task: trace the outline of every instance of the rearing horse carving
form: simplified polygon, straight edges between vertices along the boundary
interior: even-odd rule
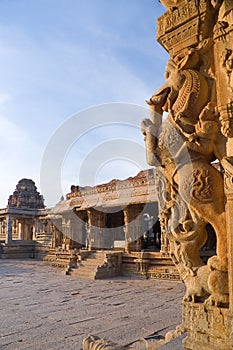
[[[142,131],[145,137],[148,164],[155,166],[157,177],[157,187],[160,204],[160,220],[163,229],[170,240],[171,255],[187,287],[186,300],[192,300],[196,297],[209,297],[207,302],[216,304],[227,303],[228,299],[227,270],[227,249],[225,204],[223,176],[211,163],[217,159],[221,162],[225,154],[225,139],[220,130],[220,125],[214,104],[211,100],[211,88],[209,80],[190,64],[180,65],[170,58],[166,70],[166,83],[147,101],[151,111],[150,119],[142,120]],[[205,228],[207,223],[211,224],[216,232],[217,244],[216,255],[208,260],[208,264],[204,265],[199,255],[199,250],[205,243],[207,236]],[[166,120],[162,122],[163,111],[168,113]]]

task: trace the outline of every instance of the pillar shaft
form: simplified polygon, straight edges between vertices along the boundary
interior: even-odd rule
[[[233,312],[233,237],[232,233],[233,223],[233,161],[233,85],[233,54],[232,50],[233,32],[233,5],[232,1],[224,0],[221,5],[218,17],[218,21],[215,27],[214,34],[214,48],[215,68],[216,84],[217,106],[220,116],[221,130],[227,139],[227,156],[222,163],[225,171],[224,188],[227,199],[226,210],[227,231],[228,259],[228,270],[230,310]]]
[[[143,204],[136,204],[134,205],[130,205],[125,208],[124,211],[125,233],[126,247],[125,246],[126,251],[130,251],[134,250],[138,251],[141,250],[141,241],[140,237],[141,237],[143,233],[142,230],[142,218]]]
[[[87,210],[88,224],[87,243],[90,249],[94,247],[95,248],[99,248],[101,249],[105,247],[105,236],[104,238],[105,229],[104,231],[105,225],[105,221],[106,213],[91,208]]]
[[[9,215],[7,218],[7,222],[6,237],[6,243],[8,243],[12,242],[12,219]]]

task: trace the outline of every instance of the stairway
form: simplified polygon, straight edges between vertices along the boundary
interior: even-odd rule
[[[70,266],[71,260],[73,255],[71,251],[67,251],[60,248],[61,249],[55,248],[51,248],[48,253],[47,256],[45,256],[43,260],[47,262],[49,262],[49,264],[55,267],[66,268],[67,268]]]
[[[117,252],[96,251],[94,252],[90,252],[89,256],[82,259],[78,262],[77,267],[70,268],[66,273],[70,275],[82,278],[97,279],[108,278],[114,277],[120,274],[121,253]]]
[[[44,233],[37,233],[36,239],[35,242],[35,258],[41,260],[42,260],[49,254],[51,246],[52,238],[52,234]]]

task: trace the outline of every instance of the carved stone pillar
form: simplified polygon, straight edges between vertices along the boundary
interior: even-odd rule
[[[233,350],[233,333],[232,329],[233,301],[233,138],[233,0],[196,0],[182,1],[160,0],[167,10],[157,21],[157,39],[168,52],[170,56],[166,69],[166,82],[153,94],[148,103],[158,113],[169,112],[159,131],[152,116],[142,122],[142,130],[145,137],[150,163],[161,169],[164,174],[164,181],[158,182],[161,226],[165,234],[169,239],[172,257],[186,286],[183,307],[183,327],[187,335],[183,343],[186,350],[221,350]],[[216,255],[209,258],[206,265],[203,265],[199,252],[205,243],[207,235],[205,228],[208,223],[215,229],[217,243]],[[217,158],[225,170],[225,193],[222,173],[211,165]],[[226,139],[228,144],[226,154]]]
[[[18,221],[17,219],[13,219],[12,222],[12,238],[14,239],[18,239]]]
[[[233,210],[233,157],[226,157],[228,158],[224,159],[223,164],[225,172],[225,182],[225,192],[227,199],[226,209],[227,219],[227,230],[228,252],[228,273],[229,293],[229,307],[232,313],[233,313],[233,237],[232,233],[233,223],[233,214],[232,216]]]
[[[3,233],[3,220],[0,220],[0,234],[2,237]]]
[[[141,242],[141,236],[143,235],[142,228],[142,218],[143,204],[134,204],[136,205],[131,205],[127,206],[124,210],[125,234],[125,240],[126,242],[125,249],[127,252],[134,251],[139,251],[142,249]]]
[[[224,0],[219,10],[218,19],[215,26],[214,35],[215,45],[214,49],[215,59],[215,67],[216,83],[217,105],[220,115],[220,119],[222,127],[222,133],[227,137],[227,157],[222,162],[225,172],[225,182],[224,180],[225,193],[227,200],[226,208],[227,228],[228,254],[228,269],[229,291],[229,306],[232,313],[233,311],[233,238],[232,234],[233,222],[233,146],[233,49],[232,45],[233,39],[233,2],[230,0]]]
[[[91,208],[87,210],[88,223],[87,234],[87,245],[89,249],[96,248],[101,249],[105,248],[105,236],[104,238],[105,229],[104,231],[105,225],[105,221],[106,213]]]
[[[218,17],[214,30],[214,46],[215,68],[216,85],[217,103],[218,110],[220,114],[220,118],[223,134],[228,138],[228,155],[233,155],[233,143],[231,139],[233,135],[233,49],[232,45],[233,37],[233,2],[230,0],[223,0],[219,10]]]
[[[83,247],[86,243],[86,224],[87,216],[86,211],[80,211],[78,210],[75,212],[76,216],[77,217],[73,217],[72,220],[73,239],[76,243],[78,245],[82,245]]]
[[[6,236],[7,224],[7,220],[5,217],[2,222],[2,233],[5,237]]]
[[[34,219],[33,221],[32,230],[32,240],[36,240],[36,221],[38,220]]]
[[[66,250],[69,250],[70,248],[70,240],[71,242],[70,235],[70,219],[66,217],[63,217],[62,220],[62,229],[63,239],[62,248]]]
[[[18,239],[21,240],[22,238],[22,224],[20,220],[18,220]]]
[[[25,235],[24,239],[27,240],[31,239],[30,238],[30,233],[31,235],[30,230],[30,226],[26,220],[25,227]]]
[[[52,243],[52,248],[57,248],[62,246],[62,233],[58,230],[56,226],[54,226],[53,238]]]
[[[164,231],[161,231],[161,247],[160,252],[162,256],[166,257],[170,255],[169,250],[170,252],[169,246],[170,248],[169,243],[169,241]]]
[[[12,219],[9,215],[7,218],[6,238],[6,243],[8,244],[12,242]]]
[[[24,222],[21,218],[19,226],[19,240],[22,240],[24,235]]]

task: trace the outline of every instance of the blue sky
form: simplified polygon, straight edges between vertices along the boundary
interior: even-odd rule
[[[6,206],[8,196],[13,192],[18,181],[22,178],[32,178],[40,190],[41,161],[51,139],[69,118],[95,106],[112,103],[120,103],[146,107],[145,101],[163,81],[164,68],[168,57],[164,49],[157,44],[155,38],[155,21],[165,10],[159,2],[154,0],[89,0],[1,0],[0,5],[0,124],[1,162],[0,207]],[[113,135],[115,140],[122,139],[143,146],[143,138],[140,133],[140,122],[144,112],[139,108],[139,114],[135,113],[135,121],[128,128],[123,125],[124,115],[120,116],[118,125],[114,129],[113,124],[90,130],[68,147],[61,169],[62,179],[61,189],[62,194],[67,193],[71,184],[89,185],[90,177],[79,177],[81,163],[88,157],[91,149],[94,156],[98,158],[98,154],[93,151],[97,148],[103,153],[102,144],[111,142]],[[143,166],[142,162],[128,161],[119,153],[116,160],[106,159],[95,168],[91,185],[117,178],[123,178],[137,173]],[[53,198],[46,205],[54,205],[53,201],[59,200],[61,193],[53,193]],[[118,122],[117,116],[109,118],[111,122]],[[95,118],[94,108],[89,118]],[[48,172],[47,176],[49,180],[53,176]],[[111,145],[112,151],[117,144]]]

